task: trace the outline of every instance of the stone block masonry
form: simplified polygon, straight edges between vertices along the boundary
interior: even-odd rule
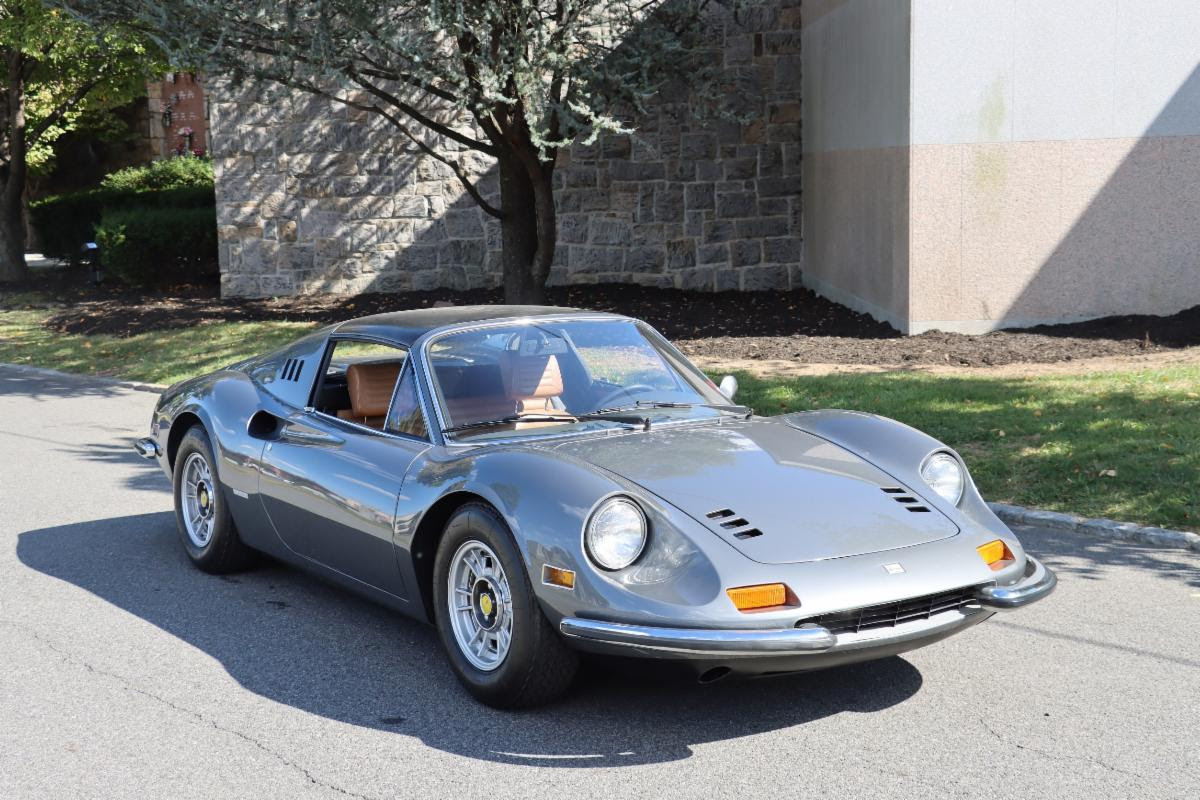
[[[637,135],[605,136],[590,145],[579,143],[561,155],[555,179],[559,218],[559,240],[551,284],[618,282],[702,290],[786,289],[801,284],[800,0],[757,3],[734,17],[723,12],[711,18],[711,46],[722,67],[731,102],[751,122],[698,122],[683,103],[661,102],[636,124]],[[212,145],[216,175],[223,296],[273,296],[323,292],[346,293],[496,286],[500,280],[500,227],[472,203],[447,167],[409,147],[379,118],[325,99],[300,94],[275,102],[220,91],[213,88]],[[489,158],[463,153],[485,196],[496,197],[498,181]]]

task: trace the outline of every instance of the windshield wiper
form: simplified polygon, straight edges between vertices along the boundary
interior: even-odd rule
[[[649,420],[643,417],[629,416],[615,416],[602,412],[590,412],[583,414],[539,414],[517,415],[491,420],[471,422],[443,429],[443,433],[453,433],[467,430],[490,427],[523,422],[559,422],[602,421],[622,423],[641,426],[649,430]]]
[[[697,407],[702,408],[708,408],[749,417],[753,414],[753,410],[747,406],[735,404],[721,404],[663,401],[651,401],[637,400],[633,406],[598,409],[588,413],[595,414],[612,414],[633,411],[644,408],[677,408],[684,409]]]

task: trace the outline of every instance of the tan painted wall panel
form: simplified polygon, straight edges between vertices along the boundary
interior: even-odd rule
[[[1167,314],[1200,302],[1200,137],[1160,137],[1156,138],[929,145],[913,147],[911,165],[912,234],[910,255],[913,285],[910,333],[935,328],[977,332],[1001,327],[1133,313]]]

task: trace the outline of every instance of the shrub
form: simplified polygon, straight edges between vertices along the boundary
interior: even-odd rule
[[[168,208],[212,208],[215,204],[212,164],[206,159],[187,157],[155,162],[149,165],[123,169],[106,176],[99,188],[47,197],[30,203],[30,219],[38,234],[43,253],[49,257],[76,260],[85,243],[96,240],[95,230],[105,212],[142,207],[157,209]]]
[[[109,174],[101,182],[101,188],[105,189],[135,191],[153,189],[169,189],[181,187],[214,186],[214,177],[212,163],[208,159],[196,157],[182,157],[157,161],[147,165],[129,167]]]
[[[215,206],[195,208],[163,207],[159,208],[139,207],[105,210],[101,223],[96,227],[96,241],[100,246],[101,264],[106,272],[126,283],[138,285],[186,282],[216,271],[217,245]]]
[[[69,260],[73,263],[78,259],[80,251],[84,244],[93,239],[93,230],[101,215],[103,193],[99,190],[88,190],[47,197],[30,203],[29,208],[31,225],[36,229],[42,252],[49,257]]]

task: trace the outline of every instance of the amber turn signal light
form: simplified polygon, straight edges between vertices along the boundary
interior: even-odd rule
[[[547,564],[543,566],[543,583],[558,586],[568,589],[574,589],[575,575],[574,571],[556,567]]]
[[[1001,540],[997,539],[987,543],[978,547],[977,550],[985,562],[994,570],[1000,569],[1007,564],[1003,562],[1012,561],[1014,557],[1005,543]]]
[[[785,605],[787,600],[787,588],[781,583],[769,584],[746,586],[727,589],[727,594],[740,611],[746,611]]]

